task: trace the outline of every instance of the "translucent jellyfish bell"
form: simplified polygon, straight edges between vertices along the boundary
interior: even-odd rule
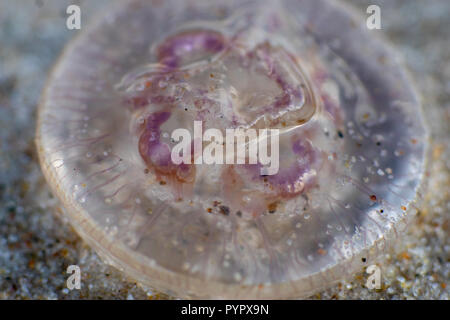
[[[127,1],[113,8],[68,45],[50,77],[39,111],[37,142],[43,171],[52,189],[64,204],[66,213],[76,230],[108,262],[145,284],[181,297],[226,298],[288,298],[305,296],[350,276],[372,261],[407,225],[419,199],[424,175],[427,137],[417,96],[395,55],[385,44],[365,29],[365,24],[336,1],[315,0],[291,1],[180,1]],[[276,175],[261,175],[260,164],[173,164],[169,156],[174,144],[170,134],[177,128],[192,130],[194,121],[201,121],[204,128],[216,128],[223,133],[228,128],[280,129],[280,168]]]

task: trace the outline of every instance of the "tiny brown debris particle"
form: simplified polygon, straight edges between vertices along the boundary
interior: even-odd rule
[[[433,148],[433,159],[436,160],[440,159],[442,155],[444,150],[444,146],[443,145],[439,145]]]
[[[269,213],[274,213],[276,211],[277,207],[277,202],[273,202],[268,205],[268,209]]]
[[[221,204],[221,202],[216,200],[213,202],[213,206],[216,207],[220,204]]]
[[[376,201],[377,199],[376,195],[370,195],[370,199],[373,201]]]
[[[24,198],[29,189],[29,183],[25,181],[23,183],[22,181],[21,188],[19,196],[22,198]]]
[[[405,260],[410,260],[411,258],[411,256],[406,252],[402,252],[400,255],[401,258]]]
[[[166,183],[166,182],[162,180],[158,183],[161,185],[165,185]]]
[[[35,267],[35,261],[36,260],[32,259],[28,262],[28,266],[30,269],[34,269]]]
[[[322,255],[322,256],[326,254],[327,252],[327,251],[321,248],[318,249],[318,254]]]
[[[60,255],[63,257],[66,257],[68,254],[68,250],[64,248],[65,249],[61,249],[60,251]]]
[[[228,216],[230,211],[229,207],[225,206],[224,207],[223,205],[219,207],[221,214]]]
[[[214,74],[211,73],[210,76],[212,78],[214,78]]]
[[[417,139],[414,139],[414,138],[410,140],[412,144],[417,144],[418,140],[417,142]]]
[[[444,289],[446,289],[447,286],[446,283],[441,283],[441,287]]]
[[[145,168],[144,171],[145,174],[148,174],[149,173],[149,169],[147,168]]]
[[[207,212],[210,213],[212,212],[212,208],[207,208]]]
[[[404,211],[406,211],[407,208],[405,206],[401,206],[401,209]]]

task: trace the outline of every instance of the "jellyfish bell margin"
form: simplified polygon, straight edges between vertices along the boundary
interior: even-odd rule
[[[37,144],[42,169],[51,188],[66,208],[65,214],[78,233],[108,262],[144,284],[183,297],[226,298],[281,298],[304,297],[354,274],[366,264],[371,264],[389,243],[401,238],[400,229],[409,221],[423,184],[427,140],[415,91],[386,43],[368,36],[367,30],[355,27],[347,9],[336,2],[322,0],[286,1],[281,3],[288,10],[266,10],[260,1],[249,2],[245,8],[240,4],[211,2],[205,7],[198,1],[185,8],[183,2],[169,1],[153,7],[143,0],[121,3],[70,43],[51,74],[38,113]],[[261,177],[259,165],[216,165],[195,164],[182,168],[166,165],[171,132],[177,128],[193,129],[194,120],[202,121],[205,127],[223,130],[240,126],[286,130],[280,137],[280,161],[278,174]],[[199,30],[216,30],[215,34],[193,32],[193,25]],[[194,47],[193,55],[177,49]],[[297,24],[287,23],[294,16]],[[164,19],[170,13],[174,20]]]

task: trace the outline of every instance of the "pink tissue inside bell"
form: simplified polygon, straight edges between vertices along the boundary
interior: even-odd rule
[[[163,44],[158,47],[157,54],[159,62],[171,68],[180,67],[187,63],[196,59],[203,59],[211,54],[219,52],[224,49],[225,45],[226,45],[223,37],[220,33],[201,30],[196,31],[190,31],[175,35],[165,40]]]
[[[280,47],[273,46],[267,41],[251,47],[245,47],[245,33],[230,39],[218,32],[210,30],[191,30],[169,36],[156,47],[156,56],[159,63],[166,66],[148,72],[129,82],[130,87],[140,83],[144,90],[132,90],[126,93],[134,111],[146,117],[145,128],[138,130],[140,155],[149,168],[162,179],[169,180],[175,176],[177,183],[195,185],[202,182],[197,181],[193,163],[176,165],[170,159],[171,147],[168,141],[161,141],[161,126],[166,130],[192,126],[187,119],[203,121],[203,127],[216,127],[223,132],[227,129],[244,125],[250,128],[295,128],[307,122],[317,108],[307,76],[298,64],[295,55]],[[203,170],[217,171],[236,177],[232,179],[224,177],[222,190],[218,196],[235,203],[235,210],[265,211],[269,202],[292,198],[316,186],[316,176],[322,165],[324,155],[306,139],[314,139],[313,131],[308,130],[301,134],[280,134],[282,142],[287,145],[287,151],[281,155],[279,172],[274,175],[262,176],[260,172],[261,164],[230,165],[226,164]],[[229,189],[245,189],[242,195],[248,194],[256,206],[233,201]],[[212,59],[219,52],[221,56],[217,62]],[[189,64],[200,61],[207,62],[203,64]],[[189,174],[191,179],[184,179]],[[175,186],[176,192],[181,189]]]

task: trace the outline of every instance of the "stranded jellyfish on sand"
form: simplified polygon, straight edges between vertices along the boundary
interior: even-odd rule
[[[349,276],[369,265],[404,230],[417,206],[424,175],[427,138],[417,97],[395,56],[381,40],[375,38],[347,8],[335,1],[316,0],[286,1],[129,1],[113,8],[69,44],[50,77],[39,111],[37,141],[42,168],[51,187],[66,208],[66,214],[77,231],[108,262],[145,284],[181,297],[246,298],[280,298],[303,297]],[[196,163],[194,153],[189,163],[174,164],[171,160],[171,150],[176,144],[170,135],[178,127],[193,131],[194,121],[200,121],[204,129],[214,128],[223,133],[229,128],[279,129],[279,167],[276,174],[261,174],[261,163],[215,164]],[[199,143],[206,148],[208,143],[192,139],[191,144]]]

